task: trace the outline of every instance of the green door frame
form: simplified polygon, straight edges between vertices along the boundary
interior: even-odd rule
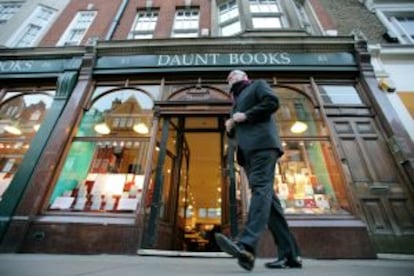
[[[149,218],[147,227],[146,231],[143,236],[142,247],[145,248],[153,248],[156,241],[156,237],[157,223],[159,215],[161,201],[161,197],[163,185],[163,167],[167,152],[167,145],[169,129],[169,126],[171,118],[169,117],[164,117],[162,129],[159,153],[156,168],[155,179],[155,183],[151,205]]]

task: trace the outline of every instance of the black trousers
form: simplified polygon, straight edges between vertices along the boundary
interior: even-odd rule
[[[249,186],[251,190],[251,197],[247,221],[244,228],[239,237],[239,241],[255,249],[261,235],[267,226],[271,232],[278,249],[278,257],[285,257],[289,256],[293,257],[300,256],[300,251],[295,238],[291,232],[285,217],[279,200],[275,194],[273,187],[274,181],[275,167],[279,154],[276,150],[269,149],[245,153],[243,151],[244,166],[249,182]]]

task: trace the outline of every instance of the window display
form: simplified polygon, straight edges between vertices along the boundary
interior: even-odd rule
[[[60,175],[50,199],[49,210],[60,210],[84,212],[88,211],[97,212],[131,212],[137,209],[141,201],[144,179],[144,170],[147,162],[146,158],[149,145],[149,135],[152,119],[152,100],[147,94],[140,91],[128,89],[107,93],[102,93],[102,89],[98,89],[90,109],[84,114],[73,142],[67,156]]]
[[[80,142],[78,141],[73,143],[59,179],[51,198],[51,204],[49,209],[54,210],[91,211],[132,211],[136,209],[142,195],[144,177],[141,168],[145,161],[143,157],[139,157],[139,153],[147,148],[146,142],[141,143],[128,141],[120,142],[123,146],[100,142]]]
[[[276,170],[274,188],[286,213],[323,214],[339,213],[343,212],[338,204],[334,190],[334,182],[339,180],[337,166],[332,161],[334,156],[331,156],[330,143],[321,141],[290,141],[284,143],[284,147],[285,153],[276,165]]]
[[[10,92],[5,95],[0,105],[0,201],[4,193],[10,184],[25,154],[29,148],[32,140],[38,131],[47,111],[51,106],[53,101],[54,91],[47,91],[36,94],[26,94],[19,92]]]

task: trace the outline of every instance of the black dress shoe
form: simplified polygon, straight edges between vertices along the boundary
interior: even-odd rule
[[[276,269],[293,268],[302,268],[302,261],[300,257],[293,258],[289,258],[283,257],[284,258],[279,258],[276,260],[272,262],[269,262],[265,263],[265,267],[272,269]]]
[[[287,265],[291,268],[302,268],[302,258],[299,256],[295,257],[289,258],[288,259]]]
[[[280,269],[287,268],[288,266],[288,262],[287,258],[278,258],[278,259],[272,262],[269,262],[265,263],[265,267],[273,269]]]
[[[215,236],[216,242],[223,252],[225,252],[238,259],[238,264],[243,268],[249,271],[251,271],[252,270],[254,266],[255,258],[254,254],[246,249],[242,244],[234,242],[222,234],[216,232]]]

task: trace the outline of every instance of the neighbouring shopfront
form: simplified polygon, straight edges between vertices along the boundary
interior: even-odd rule
[[[7,51],[0,59],[0,109],[1,119],[0,150],[1,168],[0,191],[0,236],[3,237],[7,230],[13,215],[22,198],[31,176],[46,144],[48,143],[50,132],[54,127],[76,81],[76,72],[80,66],[79,53],[75,52],[68,54],[64,52],[57,58],[52,53],[41,56],[35,54],[28,59],[24,59],[25,54]]]
[[[350,38],[323,38],[319,41],[271,38],[235,44],[219,40],[182,40],[186,47],[175,43],[143,45],[121,42],[101,42],[92,50],[77,48],[82,57],[75,57],[77,66],[44,75],[33,74],[34,67],[13,74],[6,68],[2,77],[0,154],[2,203],[9,211],[3,213],[3,251],[41,252],[62,252],[146,254],[152,250],[164,250],[194,252],[213,252],[217,250],[211,236],[216,230],[236,236],[247,213],[249,194],[243,169],[234,162],[234,143],[225,136],[224,122],[232,105],[225,79],[231,69],[242,68],[254,79],[266,79],[280,99],[281,105],[276,114],[285,154],[277,163],[274,186],[306,257],[320,257],[373,258],[378,250],[393,251],[391,243],[403,244],[414,237],[412,180],[398,161],[399,156],[389,138],[390,127],[382,120],[375,88],[367,81],[359,51]],[[260,243],[259,256],[273,256],[275,251],[267,232]],[[25,77],[31,74],[24,87],[6,85],[9,79]],[[41,138],[44,144],[34,146],[34,141]],[[43,127],[49,115],[53,123]],[[16,176],[26,181],[13,183]],[[292,43],[290,48],[285,47],[286,42]],[[56,80],[58,87],[50,87]],[[408,245],[402,250],[413,250]]]
[[[9,185],[22,161],[25,154],[30,146],[32,140],[42,124],[45,114],[50,108],[52,104],[55,91],[47,90],[42,91],[25,93],[23,91],[15,92],[8,92],[4,95],[0,112],[1,114],[1,127],[2,133],[1,138],[0,149],[2,149],[2,154],[0,164],[1,168],[0,179],[1,182],[0,195],[2,195]]]

